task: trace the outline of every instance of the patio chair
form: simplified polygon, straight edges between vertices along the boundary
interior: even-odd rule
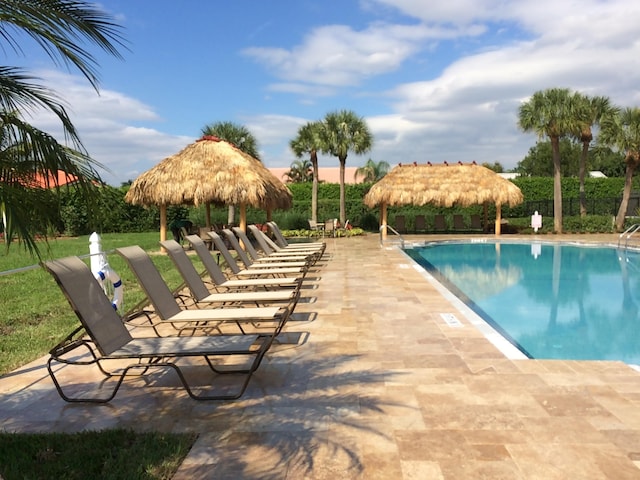
[[[261,249],[268,257],[275,258],[281,258],[285,259],[296,258],[301,256],[312,265],[316,263],[318,259],[322,256],[323,250],[312,248],[308,250],[302,249],[284,249],[280,247],[274,242],[263,232],[254,225],[249,225],[248,228]]]
[[[173,240],[167,240],[159,242],[166,251],[184,280],[194,302],[201,304],[241,305],[249,303],[259,306],[276,302],[287,302],[292,312],[299,298],[299,287],[294,289],[266,290],[237,292],[211,293],[202,279],[189,257],[179,244]]]
[[[221,232],[227,239],[246,268],[247,272],[263,269],[268,270],[274,273],[286,274],[305,273],[308,269],[308,265],[294,266],[281,262],[267,263],[269,264],[255,262],[250,259],[244,249],[241,247],[237,238],[231,230],[227,229],[223,229]]]
[[[463,216],[460,214],[454,214],[453,217],[454,230],[462,231],[466,230],[466,227],[464,223]]]
[[[256,266],[260,263],[268,263],[271,269],[277,263],[282,264],[279,266],[294,267],[309,267],[309,259],[301,253],[293,256],[290,252],[286,255],[271,255],[261,256],[254,247],[247,234],[240,227],[232,227],[232,232],[244,245],[244,251],[248,254],[251,265],[247,267]],[[240,244],[237,245],[242,248]],[[224,230],[222,231],[226,234]]]
[[[336,236],[337,226],[337,219],[329,219],[324,221],[324,234],[328,236],[334,237]]]
[[[423,215],[416,215],[415,219],[414,228],[415,232],[424,232],[427,230],[425,216]]]
[[[303,278],[302,276],[267,278],[260,276],[261,278],[228,279],[223,272],[211,254],[206,248],[204,242],[198,236],[192,235],[186,238],[190,243],[206,269],[212,282],[211,285],[216,291],[227,291],[232,290],[236,291],[250,289],[261,289],[266,290],[284,287],[300,288]],[[214,235],[210,235],[214,243],[219,242],[224,249],[221,253],[229,265],[235,266],[236,270],[240,271],[237,264],[218,235],[212,232]]]
[[[147,320],[147,324],[153,327],[156,334],[161,335],[159,328],[165,325],[169,325],[180,335],[186,332],[201,332],[205,333],[222,332],[221,327],[231,322],[238,326],[241,332],[246,333],[243,325],[250,324],[255,325],[259,322],[270,322],[275,324],[278,331],[282,328],[290,312],[287,308],[274,306],[266,307],[186,309],[181,308],[177,300],[165,282],[149,256],[140,246],[129,246],[115,249],[117,253],[125,259],[130,269],[137,279],[140,286],[145,293],[151,305],[151,310],[142,309],[124,320],[132,323],[136,319],[144,316]]]
[[[443,232],[447,230],[446,220],[445,219],[444,215],[440,214],[436,214],[434,218],[434,230],[436,231]]]
[[[401,215],[396,215],[394,221],[394,227],[397,232],[401,234],[406,232],[405,216]]]
[[[266,223],[267,227],[272,233],[278,246],[282,248],[292,249],[301,248],[303,249],[316,248],[324,250],[326,248],[326,244],[322,241],[312,242],[289,243],[282,234],[278,226],[275,222],[271,221]]]
[[[480,215],[478,214],[475,214],[471,215],[471,229],[476,230],[484,230],[483,227]]]
[[[308,219],[308,221],[309,227],[312,232],[315,232],[316,236],[319,236],[322,232],[324,228],[324,224],[323,224],[311,219]]]
[[[144,375],[164,369],[174,370],[188,395],[195,400],[227,400],[239,398],[245,391],[250,379],[273,342],[275,335],[230,335],[190,337],[133,337],[123,322],[86,264],[77,257],[69,257],[44,263],[44,268],[50,272],[61,289],[79,320],[82,324],[51,350],[47,365],[48,372],[60,397],[67,402],[107,403],[115,397],[125,378],[133,374]],[[192,362],[199,358],[216,374],[240,374],[243,379],[238,389],[233,393],[195,392],[191,382],[187,380],[186,372],[195,371]],[[81,372],[94,365],[105,377],[114,379],[115,385],[105,396],[78,394],[78,389],[86,390],[86,377],[81,377],[78,384],[63,389],[58,373],[64,373],[64,378],[71,378],[68,369],[59,369],[59,365],[77,367]],[[178,360],[192,359],[185,372],[178,364]],[[96,388],[102,389],[108,383],[103,379]],[[243,363],[229,364],[233,359],[244,359]],[[209,388],[212,383],[209,379],[206,384]]]

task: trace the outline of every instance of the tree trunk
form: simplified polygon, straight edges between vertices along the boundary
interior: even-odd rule
[[[339,158],[340,164],[340,222],[343,227],[346,220],[346,212],[345,189],[345,172],[346,158]]]
[[[316,152],[312,150],[311,155],[311,160],[313,171],[312,195],[311,212],[311,218],[313,222],[317,222],[317,215],[318,193],[318,161]]]
[[[628,206],[629,200],[631,194],[633,178],[635,167],[635,163],[631,160],[630,162],[628,159],[626,167],[625,182],[622,199],[616,219],[615,225],[618,232],[622,232],[624,228],[624,223]]]
[[[586,205],[585,182],[586,170],[586,166],[589,148],[589,142],[583,142],[583,146],[579,166],[579,193],[580,213],[581,217],[586,216],[587,212]]]
[[[554,173],[554,231],[559,234],[562,233],[563,214],[562,213],[562,198],[561,175],[560,152],[559,137],[552,137],[551,139]]]

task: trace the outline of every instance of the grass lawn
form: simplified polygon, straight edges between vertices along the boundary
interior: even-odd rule
[[[136,433],[126,430],[110,430],[99,432],[83,432],[76,434],[18,434],[0,433],[0,474],[4,480],[19,479],[58,479],[73,480],[96,479],[120,479],[124,480],[147,479],[156,479],[169,480],[176,472],[195,440],[195,434]]]

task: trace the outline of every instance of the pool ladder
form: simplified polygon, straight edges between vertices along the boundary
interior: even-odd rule
[[[404,239],[400,233],[396,231],[392,226],[386,225],[386,229],[391,231],[393,233],[398,237],[400,247],[404,249]],[[384,246],[385,242],[383,236],[383,230],[385,227],[385,225],[381,225],[379,229],[380,235],[380,246]]]
[[[624,236],[625,237],[624,248],[628,247],[629,240],[634,234],[640,230],[640,224],[633,224],[622,233],[620,234],[618,242],[618,247],[621,247],[621,243]]]

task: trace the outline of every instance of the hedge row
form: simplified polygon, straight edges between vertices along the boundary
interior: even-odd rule
[[[62,191],[60,199],[59,217],[51,220],[57,233],[72,235],[86,234],[96,231],[103,233],[152,231],[159,229],[159,209],[155,207],[145,208],[128,204],[123,199],[129,187],[116,187],[106,186],[100,188],[98,210],[90,209],[74,190]],[[503,217],[513,219],[521,218],[527,221],[536,209],[545,217],[553,216],[553,178],[527,178],[512,180],[523,192],[525,203],[513,208],[503,207]],[[588,178],[585,183],[589,215],[598,215],[608,220],[593,220],[599,225],[610,222],[610,217],[616,214],[624,185],[624,178],[610,178],[600,179]],[[311,183],[288,185],[293,195],[293,206],[290,210],[273,212],[273,219],[288,229],[306,229],[311,215]],[[364,205],[362,199],[372,184],[346,185],[345,193],[347,217],[352,224],[370,231],[377,231],[379,223],[379,208],[370,209]],[[407,227],[411,229],[416,215],[424,215],[428,220],[437,214],[444,214],[450,222],[454,214],[462,214],[467,224],[472,214],[484,215],[483,206],[442,208],[427,205],[422,207],[408,206],[389,208],[389,222],[392,226],[395,216],[402,215],[407,219]],[[339,184],[320,183],[319,188],[318,221],[339,217]],[[562,184],[565,216],[578,216],[579,184],[577,178],[564,178]],[[187,218],[197,225],[205,225],[205,207],[182,207],[169,207],[168,214],[169,223],[175,218]],[[212,221],[216,224],[227,224],[227,207],[211,208]],[[265,211],[249,208],[246,217],[251,224],[265,222]],[[495,218],[495,206],[488,206],[489,219]],[[600,229],[583,225],[583,229]]]

